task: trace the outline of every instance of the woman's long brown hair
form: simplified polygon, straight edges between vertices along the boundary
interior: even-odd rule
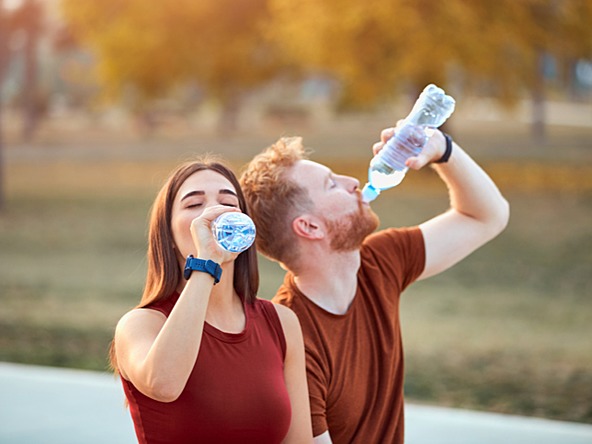
[[[165,184],[159,192],[152,206],[149,227],[147,261],[147,275],[142,298],[136,308],[143,308],[153,303],[169,297],[176,291],[179,282],[182,278],[182,274],[175,249],[171,228],[172,210],[174,199],[179,189],[186,179],[195,173],[204,170],[212,170],[222,175],[231,182],[237,193],[240,208],[243,213],[248,214],[247,205],[239,183],[233,172],[216,158],[211,156],[206,156],[181,165],[172,172]],[[240,254],[235,260],[233,284],[237,294],[249,303],[254,303],[259,285],[259,278],[256,248],[254,243],[250,248]],[[114,341],[112,341],[110,349],[110,364],[114,371],[118,372]]]

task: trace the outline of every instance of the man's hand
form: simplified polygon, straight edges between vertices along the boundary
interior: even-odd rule
[[[410,157],[406,162],[406,166],[414,170],[418,170],[442,158],[444,154],[446,145],[446,141],[443,135],[440,131],[436,130],[432,136],[427,142],[418,156]],[[390,128],[384,129],[381,133],[381,141],[374,144],[372,148],[374,156],[381,151],[385,145],[395,134],[398,128],[405,122],[401,120],[398,123],[396,128]]]

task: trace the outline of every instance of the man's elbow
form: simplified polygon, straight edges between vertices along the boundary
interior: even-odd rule
[[[497,207],[489,223],[491,238],[495,237],[505,230],[509,222],[510,214],[510,207],[509,203],[505,198],[500,196],[499,201],[497,204]]]

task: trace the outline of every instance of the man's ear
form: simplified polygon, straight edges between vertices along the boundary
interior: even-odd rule
[[[325,235],[324,230],[316,217],[309,215],[301,215],[293,220],[292,224],[292,228],[297,235],[304,238],[312,240],[315,239],[322,239]]]

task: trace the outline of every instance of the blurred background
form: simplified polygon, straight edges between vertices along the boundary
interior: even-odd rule
[[[163,3],[137,0],[0,0],[0,360],[107,371],[107,350],[118,318],[139,302],[144,282],[147,220],[150,205],[167,174],[176,164],[202,152],[220,153],[238,171],[255,154],[283,135],[301,135],[316,160],[365,183],[371,148],[381,130],[406,116],[422,87],[434,82],[456,98],[457,106],[445,129],[488,171],[511,203],[511,224],[501,236],[446,273],[411,287],[404,295],[402,308],[406,362],[406,398],[418,402],[592,423],[592,25],[592,0],[449,0],[442,2],[423,0],[177,0]],[[448,208],[447,191],[430,169],[409,174],[400,186],[383,194],[373,205],[384,227],[418,224]],[[271,298],[284,276],[280,268],[261,257],[261,298]]]

